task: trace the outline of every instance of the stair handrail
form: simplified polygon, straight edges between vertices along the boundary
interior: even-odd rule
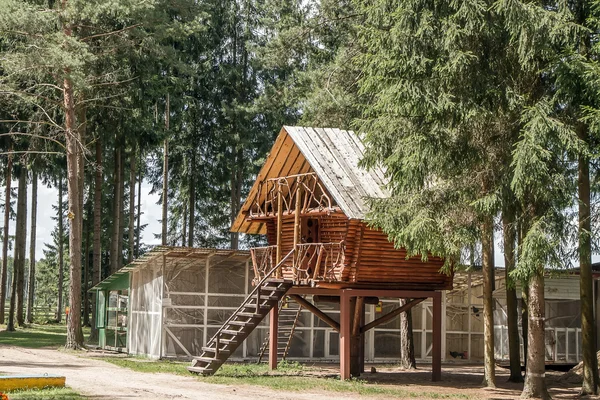
[[[258,292],[259,292],[265,281],[270,278],[273,273],[295,252],[292,249],[286,256],[282,258],[276,266],[267,273],[255,287],[242,303],[230,316],[222,325],[209,341],[207,343],[208,347],[212,341],[213,343],[216,339],[215,358],[219,357],[218,356],[219,351],[219,342],[218,338],[223,330],[243,308],[250,299]],[[257,307],[260,307],[259,301],[261,297],[258,297],[257,302]]]

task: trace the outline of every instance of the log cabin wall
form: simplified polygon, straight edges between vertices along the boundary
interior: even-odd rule
[[[344,240],[346,247],[344,258],[344,264],[341,268],[341,282],[350,283],[384,285],[392,284],[396,288],[414,289],[415,288],[435,290],[452,289],[452,277],[439,272],[444,262],[440,257],[429,257],[427,263],[422,262],[420,256],[412,257],[406,260],[406,249],[396,249],[388,239],[386,234],[379,230],[369,228],[364,221],[350,219],[338,216],[311,217],[318,220],[319,230],[319,239],[321,243],[338,243]],[[281,251],[283,257],[293,248],[294,232],[294,221],[293,216],[287,216],[283,218]],[[267,237],[270,245],[276,245],[276,221],[269,221],[267,225]],[[283,277],[293,279],[293,272],[291,268],[283,268]]]
[[[427,263],[422,262],[420,255],[406,259],[406,249],[396,249],[393,243],[389,241],[386,234],[379,230],[369,228],[365,223],[361,221],[362,229],[362,241],[355,251],[359,252],[356,264],[357,265],[354,277],[354,283],[394,283],[400,288],[412,289],[416,288],[433,290],[452,289],[452,275],[440,274],[440,269],[444,263],[442,258],[429,256]]]

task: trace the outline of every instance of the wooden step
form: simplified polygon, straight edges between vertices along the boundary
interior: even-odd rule
[[[286,287],[278,286],[266,285],[261,287],[261,291],[280,292],[287,292],[288,288]]]
[[[224,329],[220,331],[222,332],[220,333],[236,336],[240,334],[244,334],[245,332],[241,330],[239,331],[237,331]]]
[[[212,368],[196,367],[188,366],[187,369],[191,372],[204,375],[213,375],[216,370]]]
[[[258,313],[240,312],[236,314],[241,317],[253,318],[256,318],[263,317],[263,315]]]
[[[216,352],[214,347],[202,347],[202,350],[205,352],[210,353],[214,353]],[[224,348],[220,348],[222,349],[219,349],[219,353],[225,354],[229,354],[232,352],[229,350]]]
[[[241,321],[237,320],[233,320],[227,323],[227,325],[241,326],[244,327],[256,325],[255,323],[251,322]]]
[[[217,358],[207,357],[193,357],[193,360],[201,362],[210,363],[214,362],[215,361],[219,361],[221,360]]]
[[[265,296],[260,296],[260,301],[279,301],[280,298],[277,296],[271,296],[263,295]],[[252,299],[246,304],[256,304],[256,297],[252,297]]]

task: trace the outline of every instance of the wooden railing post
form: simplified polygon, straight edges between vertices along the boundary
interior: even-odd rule
[[[297,272],[299,267],[298,262],[299,262],[298,255],[298,245],[300,241],[300,236],[301,224],[300,220],[301,204],[301,198],[302,192],[301,190],[302,178],[297,176],[296,181],[297,185],[296,190],[295,214],[294,229],[294,255],[293,259],[294,271]],[[294,280],[296,280],[300,277],[294,275]]]
[[[276,262],[276,266],[281,260],[281,255],[282,233],[282,215],[283,209],[282,200],[281,185],[278,181],[277,194],[277,204],[278,202],[277,211],[277,237]],[[276,277],[281,279],[281,269],[279,268],[276,272]]]

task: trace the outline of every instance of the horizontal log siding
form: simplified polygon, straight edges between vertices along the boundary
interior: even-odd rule
[[[438,272],[444,263],[443,259],[436,257],[429,257],[426,263],[422,262],[420,256],[406,259],[406,249],[396,249],[383,232],[365,226],[360,250],[357,273],[354,282],[361,283],[398,283],[400,287],[404,284],[408,287],[420,286],[424,289],[437,289],[450,288],[452,283],[452,277]]]
[[[425,290],[450,289],[452,285],[452,277],[438,272],[443,264],[443,259],[436,257],[429,257],[426,263],[422,262],[419,256],[406,259],[406,251],[402,249],[396,249],[382,231],[369,228],[363,221],[343,219],[338,217],[320,217],[319,221],[321,242],[326,243],[345,241],[346,249],[344,260],[345,264],[341,271],[342,281],[361,284],[397,284],[397,288],[417,288]],[[283,223],[281,255],[285,256],[293,247],[294,227],[294,219],[290,217],[284,217]],[[267,221],[267,235],[269,244],[276,245],[276,221]],[[294,276],[291,268],[284,268],[284,277],[290,279]]]

